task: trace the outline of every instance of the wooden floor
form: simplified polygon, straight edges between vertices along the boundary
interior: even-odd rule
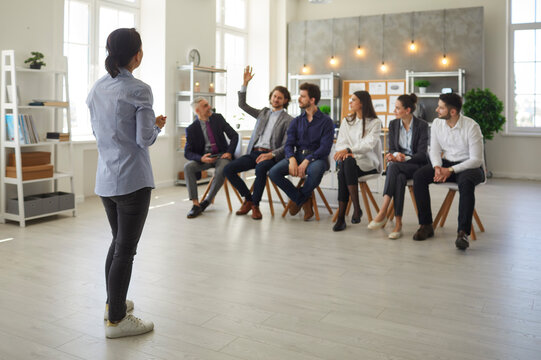
[[[135,301],[135,315],[155,322],[155,332],[139,337],[111,340],[104,338],[104,260],[111,234],[100,201],[94,197],[80,204],[78,218],[65,216],[32,222],[24,229],[13,223],[0,225],[0,239],[15,238],[0,244],[0,360],[31,359],[280,359],[373,359],[414,360],[541,359],[541,183],[504,180],[495,180],[477,189],[477,208],[486,228],[465,253],[455,249],[457,197],[444,229],[436,231],[436,238],[420,243],[410,239],[417,226],[408,193],[406,200],[404,238],[394,241],[386,239],[391,226],[379,231],[368,231],[366,216],[359,225],[349,225],[343,233],[332,233],[330,216],[321,208],[322,221],[305,223],[301,217],[271,218],[267,204],[262,204],[262,222],[228,213],[222,190],[214,204],[198,219],[187,220],[186,214],[190,207],[184,186],[156,190],[135,263],[129,297]],[[435,188],[432,202],[435,213],[446,192]]]

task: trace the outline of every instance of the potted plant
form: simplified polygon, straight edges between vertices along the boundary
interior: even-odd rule
[[[419,92],[420,94],[424,94],[426,93],[426,89],[430,84],[431,83],[427,80],[416,80],[415,82],[414,80],[414,85],[418,87],[419,88]]]
[[[321,112],[327,115],[329,115],[331,111],[331,110],[330,106],[326,105],[320,105],[319,108]]]
[[[503,110],[503,102],[496,97],[489,89],[483,89],[476,88],[468,91],[464,96],[464,100],[463,111],[464,115],[474,119],[479,125],[482,132],[484,141],[493,139],[494,134],[502,130],[505,123],[506,119],[502,114]],[[491,178],[491,172],[487,172],[487,177]]]
[[[40,69],[42,65],[43,66],[46,66],[46,63],[41,60],[45,57],[44,56],[41,52],[34,51],[30,53],[34,56],[29,58],[24,61],[25,64],[29,63],[31,69]]]

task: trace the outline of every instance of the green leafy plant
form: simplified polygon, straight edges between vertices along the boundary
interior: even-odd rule
[[[319,107],[320,111],[325,114],[328,115],[330,114],[331,110],[330,106],[326,105],[322,105],[320,106]]]
[[[39,69],[42,66],[46,66],[46,63],[42,60],[45,56],[40,52],[35,51],[31,52],[32,57],[30,57],[24,61],[25,65],[29,63],[31,68],[35,68]]]
[[[429,86],[430,84],[431,83],[427,80],[416,80],[415,82],[414,80],[414,85],[418,87],[425,87],[425,88]]]
[[[502,130],[505,123],[506,119],[502,114],[503,110],[503,102],[496,97],[489,89],[483,89],[476,88],[468,91],[464,96],[464,100],[463,111],[464,115],[474,119],[479,125],[485,140],[493,139],[494,134]]]

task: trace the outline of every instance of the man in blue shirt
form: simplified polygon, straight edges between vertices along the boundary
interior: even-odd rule
[[[330,117],[322,113],[317,106],[321,96],[320,88],[315,84],[303,83],[299,88],[300,92],[298,100],[300,108],[304,111],[292,121],[288,129],[285,147],[285,158],[279,162],[270,170],[269,175],[273,182],[285,192],[291,200],[290,209],[291,216],[297,214],[302,206],[305,213],[304,220],[309,220],[314,214],[312,206],[311,196],[313,191],[319,184],[325,171],[329,169],[329,162],[328,157],[333,143],[334,133],[334,126]],[[302,178],[306,177],[304,184],[301,188],[296,188],[286,177],[287,175],[296,176]]]

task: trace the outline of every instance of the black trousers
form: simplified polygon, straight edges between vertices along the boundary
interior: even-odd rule
[[[107,302],[109,306],[109,321],[118,321],[124,318],[126,314],[126,298],[131,276],[133,260],[136,253],[137,246],[144,226],[150,204],[151,188],[147,187],[126,195],[107,197],[101,197],[111,228],[113,238],[108,253],[105,266],[105,270],[107,293]]]
[[[355,158],[349,157],[344,160],[337,162],[337,166],[338,172],[337,171],[338,181],[338,201],[343,202],[347,202],[349,198],[349,194],[348,185],[357,185],[359,177],[365,175],[378,173],[376,169],[371,170],[366,172],[360,169],[357,165]]]
[[[394,199],[394,208],[395,216],[402,216],[403,212],[406,185],[408,179],[412,179],[415,172],[419,169],[421,165],[416,163],[400,162],[390,162],[387,167],[386,172],[386,176],[383,194],[388,196]]]
[[[454,173],[448,178],[446,182],[456,182],[459,189],[458,231],[463,231],[469,235],[471,230],[473,212],[475,207],[475,186],[484,181],[485,175],[482,168],[475,168],[466,170],[459,173]],[[429,184],[434,183],[433,179],[435,171],[430,163],[416,170],[413,177],[414,183],[414,191],[417,204],[419,224],[424,225],[433,223],[429,190]],[[448,167],[458,164],[455,162],[451,162],[444,159],[441,167]]]

